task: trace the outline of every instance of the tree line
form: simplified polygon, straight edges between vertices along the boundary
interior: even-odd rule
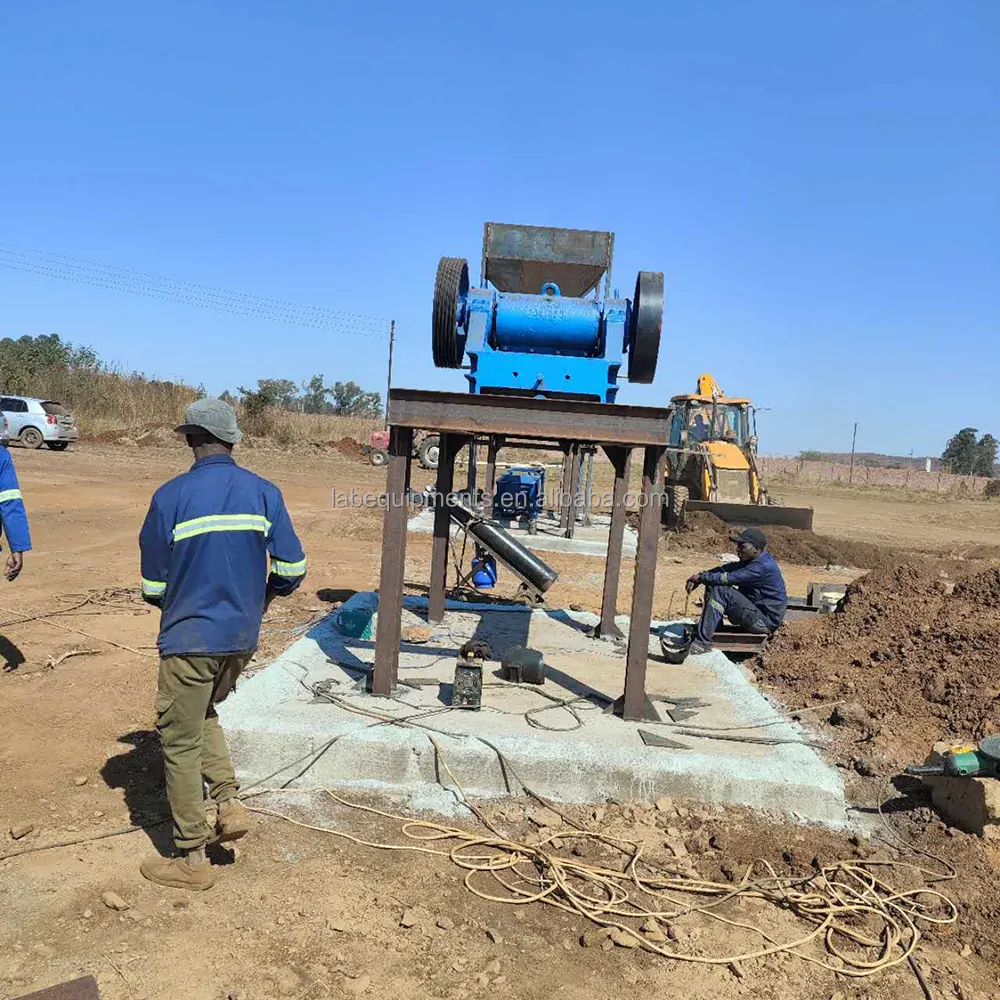
[[[337,381],[331,386],[326,386],[323,374],[317,374],[300,384],[288,379],[258,379],[256,389],[238,388],[239,400],[249,412],[258,413],[269,408],[275,408],[304,413],[368,417],[381,416],[383,406],[381,393],[366,391],[354,381]],[[231,402],[236,402],[235,398],[227,391],[221,396]]]
[[[183,384],[149,378],[138,372],[123,372],[103,362],[93,348],[64,341],[56,334],[0,338],[0,391],[6,394],[59,398],[70,405],[96,404],[95,394],[107,388],[107,380],[119,378],[133,384],[138,383],[190,392],[194,397],[207,395],[205,386],[191,387]],[[227,390],[220,395],[230,403],[241,403],[248,411],[260,413],[270,408],[309,413],[369,417],[380,416],[383,404],[380,393],[366,391],[354,381],[336,381],[329,387],[321,373],[299,384],[289,379],[266,378],[258,380],[256,388],[239,387],[237,396]]]
[[[992,478],[995,473],[999,441],[991,434],[985,433],[978,437],[978,428],[966,427],[959,431],[949,440],[941,458],[942,463],[947,470],[955,474],[986,477]]]

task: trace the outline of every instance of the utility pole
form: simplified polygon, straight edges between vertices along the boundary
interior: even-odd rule
[[[856,440],[858,425],[855,421],[853,431],[851,455],[849,475],[849,484],[853,482],[853,473],[855,454]]]
[[[396,320],[392,320],[390,326],[390,331],[388,355],[388,363],[387,388],[385,406],[385,428],[388,428],[389,393],[391,389],[393,360],[395,321]]]

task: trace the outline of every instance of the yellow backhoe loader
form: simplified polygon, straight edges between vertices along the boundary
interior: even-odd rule
[[[710,511],[727,523],[744,526],[780,525],[812,530],[813,508],[795,508],[776,505],[769,498],[762,480],[757,459],[757,439],[754,409],[749,399],[728,397],[710,374],[701,374],[694,394],[673,396],[670,404],[671,418],[667,455],[665,517],[668,527],[682,526],[685,511]]]

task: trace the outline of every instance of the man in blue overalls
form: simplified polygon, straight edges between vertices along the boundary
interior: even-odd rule
[[[196,460],[191,469],[156,490],[140,534],[142,596],[162,610],[158,645],[160,657],[156,709],[177,858],[148,857],[139,867],[144,877],[160,885],[190,889],[210,889],[216,878],[204,851],[208,842],[237,840],[249,831],[248,813],[237,797],[239,787],[215,708],[230,692],[256,648],[263,612],[272,598],[293,593],[304,577],[307,562],[277,486],[236,465],[230,453],[241,437],[233,409],[220,399],[203,399],[189,405],[179,432],[185,435]],[[203,798],[204,781],[217,808],[216,830],[209,830]]]
[[[10,453],[6,447],[0,447],[0,526],[7,539],[9,553],[4,570],[4,575],[8,581],[13,581],[21,573],[23,566],[23,553],[32,549],[27,518],[16,473]]]
[[[781,625],[787,608],[787,594],[784,580],[777,562],[766,549],[767,541],[763,532],[755,528],[748,528],[734,536],[739,562],[726,564],[715,569],[692,575],[685,584],[689,594],[700,585],[705,585],[706,591],[702,614],[696,637],[688,651],[688,655],[697,655],[711,651],[713,635],[725,616],[734,625],[756,634],[770,634]]]

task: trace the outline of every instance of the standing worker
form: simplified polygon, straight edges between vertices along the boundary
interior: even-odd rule
[[[7,448],[0,446],[0,529],[7,539],[9,553],[4,570],[4,575],[8,581],[14,581],[23,569],[23,553],[32,549],[27,517],[13,461]]]
[[[177,857],[150,856],[139,867],[144,877],[163,886],[208,890],[216,879],[205,853],[207,843],[235,841],[249,832],[249,815],[237,797],[238,785],[215,707],[229,694],[256,648],[263,612],[273,598],[293,593],[304,577],[307,562],[277,486],[238,466],[230,455],[241,436],[233,409],[222,400],[207,398],[191,403],[177,432],[184,434],[196,460],[191,469],[156,490],[140,534],[142,593],[145,600],[162,608],[158,646],[160,657],[156,708]],[[204,805],[203,777],[218,808],[214,837],[209,829]]]
[[[737,547],[738,565],[726,564],[715,569],[692,575],[685,584],[689,594],[700,585],[706,585],[704,605],[696,637],[689,648],[688,655],[697,655],[711,651],[713,636],[724,616],[733,624],[757,634],[770,634],[782,624],[787,607],[786,586],[778,564],[767,550],[767,539],[763,532],[755,528],[748,528],[731,538]]]

